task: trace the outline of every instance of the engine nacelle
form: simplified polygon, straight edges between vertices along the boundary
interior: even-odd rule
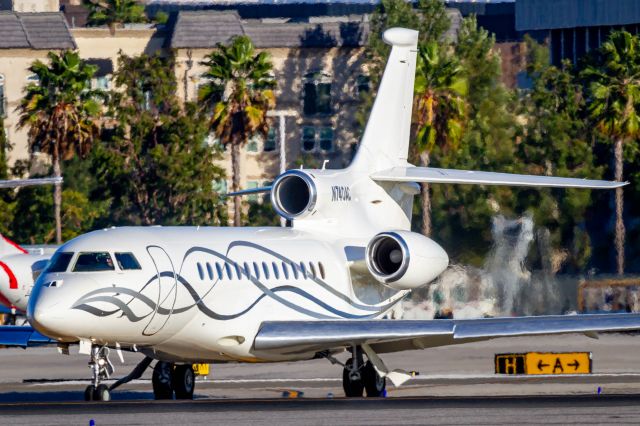
[[[308,170],[290,170],[277,177],[271,189],[271,198],[273,206],[278,214],[289,220],[306,218],[311,216],[315,219],[324,219],[335,216],[337,208],[348,206],[352,196],[348,182],[344,175],[331,170],[321,170],[312,169]]]
[[[369,271],[378,281],[391,288],[400,290],[413,289],[423,286],[431,282],[447,268],[449,259],[445,250],[432,240],[420,234],[407,231],[392,231],[378,234],[369,242],[366,251],[366,261]]]

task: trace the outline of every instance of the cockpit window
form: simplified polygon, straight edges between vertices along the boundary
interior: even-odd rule
[[[125,253],[115,253],[116,259],[121,270],[140,270],[141,268],[140,264],[132,253],[129,252]]]
[[[51,273],[60,272],[64,272],[66,271],[71,260],[73,256],[73,252],[56,252],[51,259],[49,264],[45,272],[53,272]]]
[[[91,252],[89,253],[80,253],[75,264],[73,271],[76,272],[86,272],[107,271],[114,270],[114,265],[111,257],[108,252]]]

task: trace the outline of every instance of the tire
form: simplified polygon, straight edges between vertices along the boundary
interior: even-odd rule
[[[93,399],[96,401],[110,401],[111,399],[109,388],[104,384],[100,384],[95,390],[93,394]]]
[[[195,374],[191,365],[177,365],[173,372],[173,388],[177,399],[193,399],[195,384]]]
[[[88,385],[90,386],[87,386],[84,392],[84,400],[87,401],[93,401],[94,399],[94,393],[95,389],[93,385]]]
[[[347,362],[345,367],[343,371],[343,388],[346,397],[362,397],[364,390],[364,384],[361,377],[359,380],[352,380],[349,376],[350,368],[353,363],[353,359],[351,357]]]
[[[157,361],[155,365],[152,377],[152,382],[154,397],[154,399],[159,400],[173,399],[173,392],[172,379],[173,365],[167,362]]]
[[[386,379],[379,376],[373,365],[369,360],[367,362],[361,371],[362,375],[362,379],[366,392],[367,397],[379,397],[384,396],[386,388]]]

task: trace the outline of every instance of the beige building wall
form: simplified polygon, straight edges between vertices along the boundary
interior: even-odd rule
[[[272,48],[266,50],[271,54],[277,83],[276,96],[276,110],[291,110],[296,112],[296,117],[286,118],[286,168],[295,168],[303,164],[307,167],[320,167],[327,160],[327,168],[342,168],[349,164],[355,145],[358,141],[358,126],[355,119],[358,108],[360,95],[357,90],[358,76],[363,74],[364,52],[362,48]],[[245,188],[260,186],[271,181],[280,173],[280,152],[277,143],[275,150],[268,152],[263,151],[263,141],[257,141],[257,152],[251,152],[249,144],[243,148],[241,159],[241,186]],[[178,82],[178,97],[196,102],[198,87],[205,82],[201,77],[206,68],[200,64],[211,50],[205,49],[179,49],[176,53],[176,75]],[[319,72],[324,74],[326,79],[331,82],[331,97],[332,111],[328,114],[305,115],[303,109],[303,99],[305,75]],[[304,127],[333,129],[333,147],[329,152],[318,148],[308,153],[302,150],[302,136]],[[219,164],[227,171],[227,187],[230,188],[231,174],[230,153],[228,149]],[[271,118],[271,127],[279,128],[278,118]],[[279,134],[275,139],[279,143]]]
[[[59,0],[13,0],[13,11],[18,12],[32,13],[37,12],[59,12],[60,8]]]
[[[43,61],[47,61],[47,55],[48,51],[27,49],[0,49],[0,80],[4,80],[0,83],[4,85],[6,116],[4,119],[5,128],[12,148],[8,153],[8,158],[9,166],[13,166],[16,160],[29,160],[28,138],[26,129],[18,129],[17,126],[19,118],[18,112],[16,111],[24,94],[24,89],[29,81],[29,77],[32,75],[28,69],[33,62],[38,59]]]

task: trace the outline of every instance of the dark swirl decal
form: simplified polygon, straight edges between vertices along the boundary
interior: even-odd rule
[[[216,287],[217,279],[203,295],[199,294],[181,273],[187,259],[193,253],[206,253],[232,265],[237,263],[222,253],[203,247],[194,247],[185,252],[179,272],[165,271],[155,274],[137,291],[125,287],[113,286],[98,289],[85,294],[73,304],[72,308],[84,311],[99,317],[118,316],[125,317],[132,322],[149,321],[147,328],[155,316],[162,316],[166,319],[173,314],[177,314],[196,309],[211,319],[225,321],[240,317],[250,311],[265,298],[271,298],[281,304],[309,317],[319,319],[363,319],[372,318],[389,309],[405,296],[389,298],[385,305],[381,306],[364,305],[341,293],[317,277],[308,277],[322,289],[357,309],[370,312],[362,315],[353,314],[336,308],[298,287],[290,285],[282,285],[269,288],[253,276],[240,268],[243,279],[249,282],[262,293],[242,310],[229,314],[216,313],[202,301]],[[142,293],[154,283],[159,283],[162,278],[171,279],[174,283],[170,292],[161,301],[159,292],[157,301]],[[175,306],[175,296],[170,307],[164,306],[171,293],[177,294],[178,284],[190,295],[193,303],[183,306]],[[229,246],[229,250],[235,246],[245,246],[255,248],[290,264],[295,264],[291,260],[269,249],[247,242],[236,242]],[[311,310],[291,301],[285,295],[294,294],[313,303],[321,311]],[[148,308],[144,313],[135,313],[131,306],[134,301],[140,302]],[[97,302],[112,305],[111,309],[101,309],[96,307]],[[122,300],[124,295],[127,301]]]

